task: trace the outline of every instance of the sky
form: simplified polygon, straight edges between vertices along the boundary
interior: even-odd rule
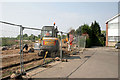
[[[0,16],[0,21],[5,21],[18,24],[23,24],[21,25],[29,27],[40,28],[40,29],[44,26],[49,25],[53,25],[54,21],[55,22],[57,27],[59,28],[57,29],[61,31],[68,32],[72,27],[72,29],[76,29],[80,26],[84,24],[92,25],[91,24],[92,22],[96,20],[99,24],[102,30],[105,30],[106,28],[105,22],[109,19],[118,14],[118,2],[2,2],[0,5],[0,13],[2,13]],[[2,25],[2,36],[17,36],[19,33],[19,28],[3,24]],[[37,35],[41,32],[40,31],[26,30],[24,30],[24,33],[26,33],[30,35],[32,33],[36,35]]]

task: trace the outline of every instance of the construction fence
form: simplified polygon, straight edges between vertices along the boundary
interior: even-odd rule
[[[42,58],[38,56],[39,49],[41,44],[40,45],[41,37],[41,29],[37,28],[33,28],[27,27],[20,25],[4,22],[0,22],[0,24],[2,27],[2,35],[0,35],[1,41],[0,40],[1,46],[1,51],[2,49],[1,53],[2,55],[1,59],[1,63],[2,63],[0,67],[1,69],[1,71],[0,71],[2,75],[2,77],[4,77],[8,75],[10,75],[15,71],[17,70],[21,72],[22,73],[23,73],[28,69],[32,67],[34,66],[32,65],[37,65],[41,65],[42,62],[39,62],[39,64],[38,63],[39,60],[42,59]],[[73,48],[77,50],[77,49],[81,49],[85,48],[86,42],[86,37],[84,36],[74,36],[73,42],[73,46],[70,47]],[[60,39],[60,46],[61,44],[60,51],[60,58],[62,58],[62,45],[65,45],[63,44],[62,43],[62,39],[64,38],[63,34],[64,36],[63,32],[59,32],[60,36],[59,35]],[[51,58],[49,58],[48,61],[51,61]],[[30,62],[31,61],[31,63],[29,63],[29,65],[26,63]],[[9,67],[12,65],[14,68]],[[37,62],[32,62],[32,61],[36,61]]]

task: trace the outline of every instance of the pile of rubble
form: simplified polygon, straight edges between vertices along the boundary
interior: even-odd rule
[[[5,46],[1,47],[2,51],[7,50],[19,49],[20,48],[19,45],[15,45],[11,46]]]

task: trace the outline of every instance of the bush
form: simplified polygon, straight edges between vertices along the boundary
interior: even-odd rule
[[[91,42],[92,43],[90,38],[86,39],[86,48],[90,48],[92,46]]]
[[[11,46],[17,44],[19,43],[15,41],[15,38],[2,38],[2,46]]]
[[[105,46],[105,44],[104,37],[99,37],[99,40],[100,44],[99,42],[100,46]]]

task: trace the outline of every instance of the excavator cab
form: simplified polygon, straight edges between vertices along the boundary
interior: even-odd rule
[[[53,26],[43,26],[41,33],[41,37],[57,37],[57,33],[58,31],[56,26],[56,28]]]

